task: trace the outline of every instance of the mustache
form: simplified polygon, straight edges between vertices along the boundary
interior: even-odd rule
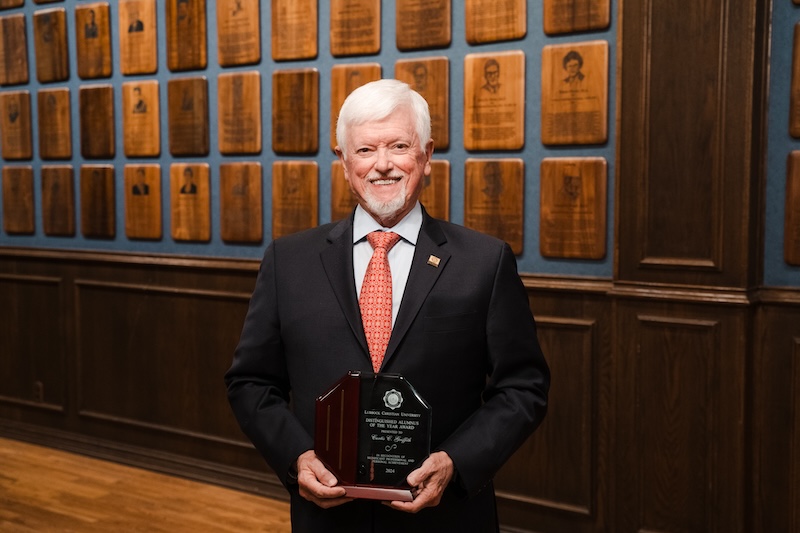
[[[369,182],[386,179],[401,179],[405,176],[401,173],[395,172],[394,171],[386,174],[376,173],[378,172],[373,172],[367,175],[365,179]]]

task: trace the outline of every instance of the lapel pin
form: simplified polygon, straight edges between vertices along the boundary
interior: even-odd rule
[[[430,255],[427,261],[427,264],[438,268],[441,259],[433,255]]]

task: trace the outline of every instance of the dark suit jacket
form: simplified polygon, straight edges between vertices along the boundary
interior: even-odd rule
[[[230,402],[239,424],[291,493],[293,531],[437,531],[494,531],[498,529],[491,478],[540,423],[546,412],[549,371],[540,348],[527,296],[516,270],[516,261],[508,245],[492,237],[425,215],[403,298],[381,371],[403,374],[432,408],[432,449],[447,451],[456,466],[457,478],[446,491],[441,504],[412,516],[371,501],[356,501],[325,511],[300,497],[288,474],[296,457],[313,446],[314,400],[350,370],[372,371],[357,300],[352,263],[352,218],[272,241],[265,254],[239,344],[226,377]],[[431,255],[440,258],[438,267],[427,264]]]

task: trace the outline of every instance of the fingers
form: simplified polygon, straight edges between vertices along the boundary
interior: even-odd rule
[[[313,450],[308,450],[299,456],[296,462],[297,476],[300,496],[323,508],[330,508],[350,501],[353,499],[345,497],[345,488],[337,486],[338,480],[324,465],[318,458]]]
[[[411,513],[415,513],[422,509],[435,506],[439,504],[445,489],[452,479],[454,474],[454,465],[448,454],[442,451],[431,454],[420,467],[409,474],[406,481],[412,486],[413,502],[390,502],[386,504],[395,509]]]

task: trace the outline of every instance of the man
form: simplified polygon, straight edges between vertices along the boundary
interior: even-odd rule
[[[526,292],[517,274],[515,260],[508,245],[492,237],[430,217],[417,201],[434,152],[427,102],[403,82],[380,79],[351,92],[339,112],[336,151],[358,205],[349,219],[274,240],[266,251],[233,363],[226,376],[229,398],[241,427],[289,490],[294,532],[397,532],[496,531],[498,527],[491,477],[541,422],[545,414],[550,374],[539,346]],[[313,451],[314,401],[349,371],[371,372],[375,370],[403,375],[432,407],[431,455],[406,478],[415,497],[412,502],[380,502],[350,498]],[[388,229],[402,237],[387,254],[391,272],[391,334],[384,351],[374,351],[372,333],[366,335],[358,300],[368,280],[372,254],[369,233]]]
[[[484,78],[486,83],[482,87],[483,90],[491,94],[497,94],[501,86],[500,81],[500,64],[496,59],[492,58],[486,61],[484,65]]]
[[[583,64],[583,58],[577,51],[571,50],[564,57],[562,61],[564,70],[566,71],[567,75],[563,80],[564,84],[568,85],[571,90],[576,90],[580,89],[583,80],[585,76],[581,71]]]

